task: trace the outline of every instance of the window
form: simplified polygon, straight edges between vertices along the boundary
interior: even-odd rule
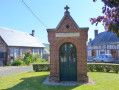
[[[112,58],[112,55],[106,55],[106,58]]]
[[[105,55],[102,55],[102,58],[105,58]]]
[[[102,58],[102,55],[99,55],[99,58]]]
[[[96,57],[96,54],[95,50],[92,50],[92,57]]]
[[[33,53],[35,54],[39,54],[39,49],[33,49]]]
[[[0,52],[0,59],[4,59],[4,52]]]
[[[67,30],[70,26],[68,25],[66,25]]]

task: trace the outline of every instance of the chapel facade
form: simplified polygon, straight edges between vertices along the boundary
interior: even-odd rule
[[[73,81],[84,82],[88,82],[87,69],[87,50],[86,43],[88,36],[88,29],[90,28],[80,28],[76,23],[71,16],[69,10],[68,12],[69,7],[67,5],[65,8],[66,10],[64,15],[62,19],[58,25],[55,29],[47,29],[48,35],[48,40],[50,44],[50,74],[49,79],[53,81]]]

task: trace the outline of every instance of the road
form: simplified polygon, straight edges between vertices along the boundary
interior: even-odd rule
[[[33,67],[31,66],[7,66],[3,67],[0,67],[0,77],[2,77],[14,74],[23,72],[32,71],[33,69]]]

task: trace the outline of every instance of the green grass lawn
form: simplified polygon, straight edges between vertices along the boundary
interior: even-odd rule
[[[31,72],[18,73],[18,74],[11,75],[4,77],[0,77],[0,90],[119,90],[119,74],[112,73],[96,72],[89,72],[89,76],[96,82],[96,85],[88,85],[72,86],[57,86],[43,85],[42,83],[46,77],[49,73],[50,72],[35,72],[31,71]]]

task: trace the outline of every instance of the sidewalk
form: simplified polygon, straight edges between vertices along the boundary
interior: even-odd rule
[[[4,67],[0,67],[0,77],[4,77],[5,76],[14,74],[23,72],[32,71],[33,69],[33,67],[31,66],[6,66]]]

